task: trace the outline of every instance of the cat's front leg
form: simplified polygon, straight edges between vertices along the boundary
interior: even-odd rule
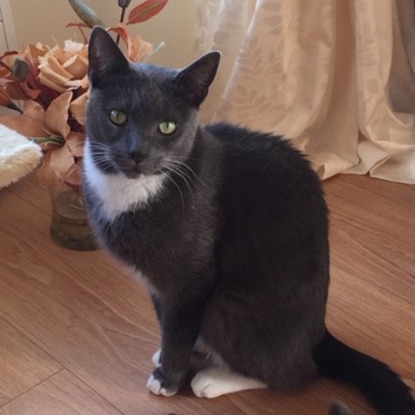
[[[148,381],[147,386],[151,392],[158,395],[171,396],[177,393],[183,384],[187,375],[194,345],[198,336],[205,300],[204,298],[192,299],[192,302],[181,303],[161,302],[162,313],[158,313],[160,316],[162,331],[162,352],[158,359],[159,364],[153,372]]]
[[[161,303],[157,295],[153,293],[152,295],[151,293],[151,299],[153,303],[154,309],[155,309],[157,318],[161,326],[162,322],[162,317],[161,312],[162,314],[161,307]],[[161,365],[161,349],[159,349],[153,354],[152,359],[152,361],[155,367],[155,368],[159,368]]]
[[[152,358],[153,366],[154,364],[155,368],[159,368],[161,365],[161,349],[159,349],[153,354]]]

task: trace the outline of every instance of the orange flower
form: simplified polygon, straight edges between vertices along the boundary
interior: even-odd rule
[[[1,60],[4,65],[0,65],[0,78],[6,77],[11,74],[10,73],[9,67],[10,69],[12,68],[15,61],[18,56],[18,55],[17,51],[16,53],[5,55],[1,58]]]
[[[12,101],[13,100],[30,99],[36,99],[41,91],[34,88],[29,88],[27,84],[21,81],[21,76],[27,76],[30,71],[30,62],[26,61],[25,53],[13,52],[6,52],[0,59],[1,60],[0,71],[0,105],[7,106],[11,108],[18,109]]]
[[[24,54],[24,55],[33,65],[33,66],[37,68],[39,64],[39,58],[43,56],[49,51],[48,47],[39,42],[35,44],[29,44],[26,48]]]
[[[126,55],[128,59],[134,62],[138,62],[143,61],[151,55],[153,51],[153,45],[143,40],[140,36],[132,37],[129,32],[128,28],[125,24],[121,23],[116,26],[107,30],[112,31],[118,34],[125,44],[127,49]]]
[[[77,42],[67,40],[63,49],[57,45],[43,55],[38,57],[39,61],[38,70],[39,68],[39,79],[42,84],[60,93],[73,89],[81,88],[85,89],[89,87],[89,83],[87,75],[88,69],[87,46]]]
[[[72,114],[76,120],[80,125],[85,125],[86,117],[86,105],[89,98],[89,94],[90,90],[88,89],[86,92],[71,102],[70,107],[69,107]]]

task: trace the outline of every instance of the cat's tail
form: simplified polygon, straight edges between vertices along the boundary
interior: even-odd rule
[[[358,389],[375,408],[380,415],[415,415],[415,401],[412,397],[409,389],[399,377],[385,364],[365,354],[359,352],[347,346],[338,340],[327,331],[324,336],[313,352],[313,357],[316,363],[318,370],[321,375],[340,380],[350,383]]]

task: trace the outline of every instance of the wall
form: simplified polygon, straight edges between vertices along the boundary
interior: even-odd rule
[[[195,0],[171,0],[160,14],[154,17],[150,21],[132,26],[130,31],[134,34],[140,34],[144,40],[151,42],[156,46],[160,41],[165,41],[166,48],[154,57],[153,62],[167,66],[178,67],[186,65],[193,57],[195,10]],[[82,40],[76,28],[64,28],[68,22],[79,20],[66,0],[9,0],[14,22],[17,42],[19,46],[38,41],[51,45],[56,41],[60,43],[71,37],[75,40]],[[117,0],[83,0],[95,10],[107,26],[116,24],[119,20],[120,10],[117,4]],[[141,0],[132,0],[129,10],[143,1]]]

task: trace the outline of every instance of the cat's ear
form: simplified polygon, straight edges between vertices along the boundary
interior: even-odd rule
[[[217,71],[221,55],[220,52],[214,51],[203,56],[177,74],[175,79],[186,99],[194,106],[199,107],[206,97],[208,92],[209,87],[214,79]]]
[[[118,47],[106,30],[101,27],[97,26],[92,31],[90,37],[88,49],[89,69],[89,76],[92,86],[97,86],[111,75],[127,73],[129,70],[129,65],[128,61]]]

